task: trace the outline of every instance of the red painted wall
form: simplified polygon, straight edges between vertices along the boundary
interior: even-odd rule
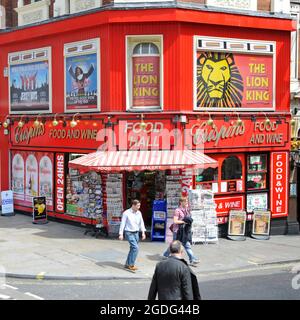
[[[63,64],[63,47],[64,43],[83,40],[91,38],[100,38],[101,72],[101,101],[102,111],[126,111],[126,94],[125,63],[126,59],[125,46],[125,35],[163,34],[164,86],[164,111],[193,110],[193,35],[199,35],[246,39],[254,39],[270,41],[276,41],[277,46],[276,83],[276,110],[281,111],[289,111],[289,63],[290,37],[291,21],[280,19],[266,19],[243,16],[237,16],[235,25],[247,25],[248,28],[233,26],[228,26],[228,15],[224,14],[196,12],[192,11],[183,16],[183,10],[142,10],[143,15],[139,15],[139,10],[127,12],[112,12],[109,17],[106,11],[90,15],[90,20],[86,15],[79,17],[9,32],[0,35],[0,70],[7,66],[7,53],[46,46],[52,46],[53,112],[63,112],[64,99]],[[0,72],[0,80],[2,84],[0,88],[0,109],[2,114],[7,113],[8,99],[8,80]],[[215,22],[223,25],[208,24],[207,18],[204,23],[195,23],[195,19],[210,16]],[[283,30],[254,29],[255,25],[268,28],[272,22],[276,28],[280,26]],[[149,22],[153,17],[156,12],[156,21]],[[170,23],[164,20],[176,20]],[[184,22],[189,18],[191,23]],[[139,23],[134,22],[139,18]],[[128,19],[132,23],[127,23]],[[81,27],[77,23],[82,23]],[[143,18],[146,22],[142,23]]]

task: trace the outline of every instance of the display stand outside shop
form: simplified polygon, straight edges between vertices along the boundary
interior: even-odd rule
[[[268,240],[270,237],[270,226],[271,212],[269,211],[254,211],[253,218],[252,232],[251,237],[252,237],[259,240]]]
[[[189,204],[193,221],[192,228],[192,241],[194,244],[199,242],[206,243],[214,243],[218,241],[218,230],[217,221],[216,206],[214,200],[214,196],[212,192],[208,190],[203,190],[197,189],[195,190],[189,190],[188,199],[189,197]]]
[[[242,241],[246,240],[245,234],[246,220],[246,212],[243,210],[231,210],[229,214],[228,231],[228,238],[235,241]]]

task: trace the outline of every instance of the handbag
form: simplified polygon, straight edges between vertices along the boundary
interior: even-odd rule
[[[169,229],[173,234],[174,230],[174,223],[172,223],[169,228]]]

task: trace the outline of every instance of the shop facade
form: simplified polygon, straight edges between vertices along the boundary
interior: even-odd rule
[[[49,216],[85,223],[96,223],[98,218],[117,228],[122,210],[128,207],[131,199],[138,198],[142,200],[145,221],[151,225],[151,207],[154,199],[166,199],[172,211],[177,204],[178,198],[191,187],[212,190],[215,195],[220,230],[225,230],[230,209],[246,209],[249,222],[255,209],[270,210],[272,214],[271,232],[284,234],[288,215],[290,128],[289,97],[289,71],[290,35],[293,25],[291,19],[254,16],[220,12],[210,12],[171,8],[167,9],[147,9],[147,17],[141,20],[142,10],[104,10],[11,31],[1,34],[1,66],[8,73],[0,75],[3,85],[0,89],[2,98],[1,121],[9,120],[6,134],[2,133],[3,145],[1,152],[1,187],[14,189],[16,209],[31,212],[32,196],[46,195]],[[118,170],[83,170],[70,167],[68,162],[99,149],[104,151],[145,150],[192,150],[201,152],[218,163],[209,167],[209,161],[190,176],[182,174],[182,167],[173,162],[165,169],[148,165],[138,170],[117,164]],[[238,19],[240,28],[233,24]]]

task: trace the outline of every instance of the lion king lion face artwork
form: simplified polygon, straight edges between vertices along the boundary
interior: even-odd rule
[[[197,59],[197,108],[236,108],[241,106],[243,95],[243,79],[236,65],[235,64],[233,54],[231,53],[201,52]]]

